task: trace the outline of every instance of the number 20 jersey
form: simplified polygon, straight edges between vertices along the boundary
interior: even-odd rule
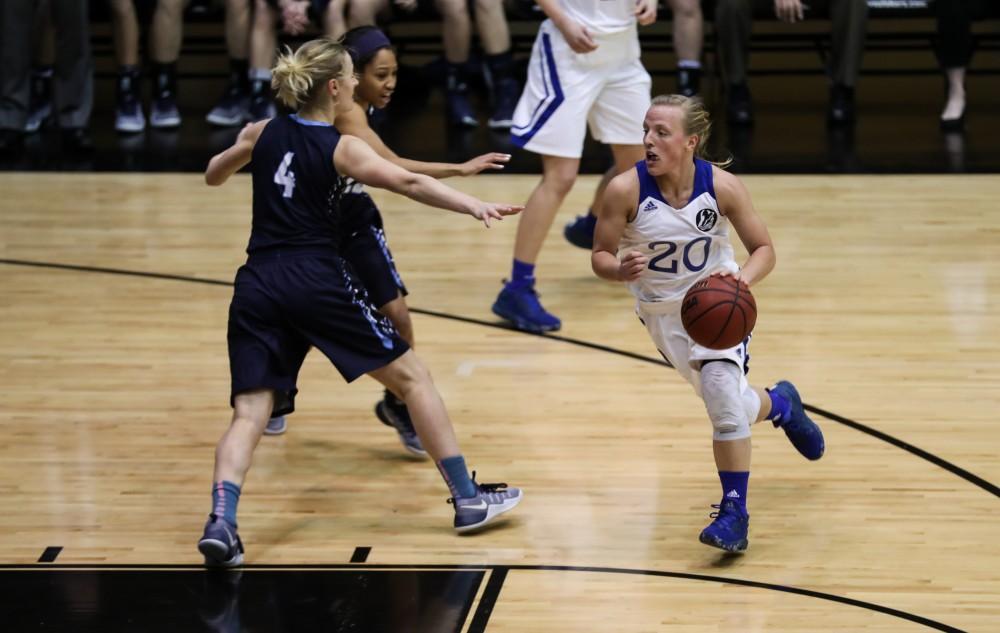
[[[695,176],[692,194],[686,205],[680,208],[673,208],[665,200],[654,177],[649,174],[644,160],[635,165],[640,187],[639,200],[635,218],[627,223],[619,244],[618,254],[620,258],[631,251],[638,251],[649,258],[649,263],[638,279],[628,284],[629,291],[641,302],[680,302],[688,288],[699,279],[719,270],[738,271],[729,237],[729,222],[720,212],[715,196],[712,164],[695,158]]]

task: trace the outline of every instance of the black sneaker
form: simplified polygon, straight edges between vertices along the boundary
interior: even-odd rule
[[[61,133],[62,148],[69,152],[78,154],[91,153],[94,149],[94,144],[88,132],[85,128],[64,128]]]
[[[727,97],[727,119],[731,124],[738,125],[752,125],[754,117],[751,96],[750,92],[746,84],[734,84],[729,86]]]
[[[848,125],[854,122],[855,118],[855,111],[854,88],[839,84],[832,84],[830,92],[830,99],[828,111],[828,124],[832,126]]]
[[[205,565],[211,567],[233,567],[241,565],[243,561],[244,548],[235,526],[231,525],[225,520],[212,513],[207,522],[202,536],[198,543],[198,548],[205,558]]]

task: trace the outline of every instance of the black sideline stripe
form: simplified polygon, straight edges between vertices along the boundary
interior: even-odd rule
[[[727,577],[681,572],[604,567],[594,567],[551,565],[449,565],[441,564],[419,565],[400,565],[379,564],[366,566],[365,570],[493,570],[469,629],[466,633],[483,633],[509,570],[522,571],[553,571],[650,576],[719,583],[788,593],[842,604],[884,614],[948,633],[967,633],[962,630],[925,617],[876,604],[823,592],[789,586]],[[152,565],[148,564],[58,564],[41,566],[17,564],[0,564],[0,570],[15,570],[29,572],[42,569],[85,570],[174,570],[179,571],[204,570],[203,565],[179,564]],[[296,570],[335,571],[356,570],[358,566],[313,564],[292,565],[285,564],[254,564],[242,566],[248,570]]]
[[[365,563],[371,551],[372,547],[356,547],[354,551],[350,560],[351,563]]]
[[[803,407],[807,410],[891,444],[950,472],[995,496],[1000,498],[1000,487],[977,476],[948,461],[906,442],[857,422],[804,403]],[[554,340],[609,353],[669,368],[669,364],[659,359],[577,339],[546,333],[524,332],[504,324],[411,307],[410,312],[459,322],[512,331],[512,332]],[[223,286],[232,286],[231,282],[178,275],[144,272],[110,268],[10,259],[0,259],[0,264],[122,275]]]
[[[499,567],[494,567],[478,605],[467,633],[484,633],[485,630],[507,575],[508,571],[507,567],[501,566]]]
[[[51,563],[55,561],[63,549],[61,546],[47,546],[39,558],[37,562],[42,563]]]

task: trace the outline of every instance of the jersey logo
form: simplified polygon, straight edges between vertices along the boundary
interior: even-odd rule
[[[715,210],[708,208],[704,208],[699,210],[696,216],[696,225],[698,229],[704,232],[710,231],[716,224],[718,218],[718,214]]]
[[[649,200],[643,208],[642,211],[647,212],[656,211],[657,207],[656,203],[652,200]]]

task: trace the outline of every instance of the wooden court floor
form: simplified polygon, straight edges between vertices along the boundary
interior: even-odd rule
[[[686,384],[660,362],[623,289],[591,275],[588,254],[562,241],[561,225],[587,204],[595,179],[582,177],[557,219],[538,269],[543,303],[565,321],[559,336],[530,336],[499,327],[489,308],[508,269],[516,219],[486,230],[469,219],[377,192],[395,259],[411,293],[418,352],[428,364],[452,414],[467,460],[483,481],[505,481],[525,489],[525,502],[495,529],[467,538],[452,534],[446,491],[432,465],[410,459],[371,412],[381,390],[366,377],[348,386],[318,353],[307,360],[288,434],[262,439],[240,503],[240,529],[247,547],[247,576],[266,569],[483,570],[461,619],[399,626],[398,631],[597,632],[1000,631],[1000,179],[995,176],[756,176],[744,178],[777,243],[778,267],[755,291],[760,313],[750,350],[752,383],[793,379],[827,435],[827,455],[807,464],[770,424],[755,426],[749,552],[726,557],[696,541],[719,494],[704,409]],[[77,175],[0,173],[0,560],[6,573],[76,568],[197,570],[195,543],[208,510],[214,444],[228,423],[227,287],[242,259],[249,226],[249,179],[239,175],[222,188],[208,189],[197,175]],[[487,199],[522,202],[537,179],[529,176],[484,176],[450,183]],[[48,547],[61,548],[54,563],[36,562]]]

